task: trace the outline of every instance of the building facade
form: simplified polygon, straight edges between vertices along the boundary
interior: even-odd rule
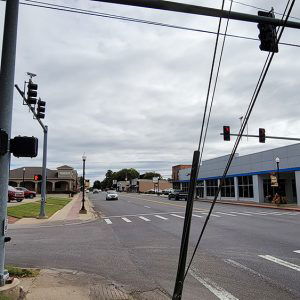
[[[236,154],[229,170],[224,184],[218,197],[221,199],[245,201],[252,201],[260,203],[269,202],[279,188],[280,194],[287,203],[300,205],[300,144],[286,146],[243,156]],[[208,160],[202,162],[198,176],[196,190],[196,194],[197,198],[213,199],[216,193],[223,173],[229,157],[228,155]],[[173,182],[173,187],[188,191],[191,168],[179,170],[179,179]],[[271,178],[275,176],[279,178],[279,187],[272,186]],[[275,159],[279,157],[278,167]]]
[[[55,170],[47,169],[46,172],[47,178],[46,185],[47,193],[64,193],[77,192],[79,187],[78,176],[77,171],[69,166],[66,165],[59,167]],[[35,175],[42,175],[42,167],[24,167],[11,170],[10,173],[9,185],[16,187],[23,186],[30,190],[36,191],[37,193],[41,193],[41,181],[35,181],[34,178]]]
[[[163,190],[172,188],[172,183],[164,179],[159,179],[157,183],[154,183],[153,180],[149,179],[135,179],[131,180],[131,191],[134,192],[138,192],[142,193],[149,192],[150,190],[158,192]]]
[[[191,165],[185,165],[181,164],[181,165],[172,166],[172,180],[174,181],[178,181],[179,179],[179,171],[183,169],[190,169],[191,167]]]

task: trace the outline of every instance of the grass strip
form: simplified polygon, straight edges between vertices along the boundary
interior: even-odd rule
[[[34,277],[38,276],[38,275],[40,271],[39,269],[31,269],[16,267],[10,265],[6,265],[5,268],[8,272],[11,277],[23,278],[26,277]]]
[[[35,201],[37,202],[34,202],[23,204],[16,206],[8,207],[8,216],[9,216],[21,219],[22,218],[35,218],[39,216],[40,208],[40,201]],[[56,212],[61,209],[72,200],[68,198],[58,197],[53,197],[55,196],[51,197],[48,197],[47,200],[45,208],[47,216],[50,217]]]

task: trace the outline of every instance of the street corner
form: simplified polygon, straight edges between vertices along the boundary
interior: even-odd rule
[[[134,298],[121,287],[109,281],[98,275],[75,271],[76,270],[56,269],[42,269],[37,277],[33,280],[29,278],[22,279],[21,283],[26,299],[31,300],[45,299],[43,300],[58,299],[65,300],[70,299],[74,300],[93,299],[106,299],[117,300],[122,299],[126,300],[143,299],[146,298]]]

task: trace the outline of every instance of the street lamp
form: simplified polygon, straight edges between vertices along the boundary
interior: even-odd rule
[[[87,212],[87,209],[86,211],[84,203],[85,201],[85,162],[87,157],[85,156],[87,155],[83,155],[82,157],[83,163],[83,187],[82,202],[82,206],[79,212],[79,213],[84,214],[88,213]]]
[[[22,186],[25,187],[24,179],[25,175],[25,172],[26,168],[24,166],[23,171],[23,179]]]
[[[279,178],[279,168],[280,158],[278,157],[276,157],[275,160],[277,167],[277,175],[278,189],[278,195],[280,195],[280,191]]]

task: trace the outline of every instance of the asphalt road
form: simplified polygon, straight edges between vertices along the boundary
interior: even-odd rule
[[[66,268],[99,274],[122,285],[128,290],[150,291],[158,288],[171,295],[173,291],[176,274],[185,207],[185,201],[173,201],[162,197],[121,193],[118,201],[105,201],[105,193],[88,194],[97,211],[101,212],[101,218],[94,222],[78,225],[9,230],[14,241],[7,246],[7,262],[23,266]],[[300,299],[300,213],[230,205],[216,205],[190,270],[185,281],[183,299]],[[191,233],[189,258],[196,243],[210,204],[201,202],[195,202]]]

